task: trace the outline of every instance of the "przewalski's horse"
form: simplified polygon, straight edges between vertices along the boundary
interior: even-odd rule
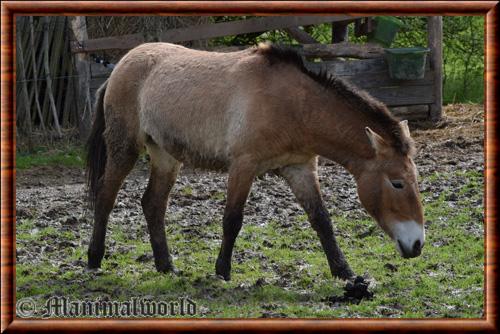
[[[183,162],[202,168],[229,170],[227,199],[223,220],[223,240],[216,264],[216,273],[226,280],[230,278],[231,260],[234,243],[242,226],[244,205],[255,177],[270,170],[276,170],[287,181],[318,235],[333,275],[345,279],[352,277],[353,273],[336,242],[330,218],[321,197],[317,174],[317,155],[339,162],[355,177],[361,202],[382,228],[394,241],[399,252],[405,258],[419,256],[424,242],[423,210],[419,198],[416,169],[412,159],[413,146],[407,124],[394,119],[384,105],[363,92],[339,79],[308,71],[296,51],[266,44],[239,52],[221,53],[198,51],[166,43],[149,43],[131,50],[116,66],[109,79],[98,91],[95,120],[88,144],[88,176],[90,199],[95,209],[95,221],[88,253],[89,268],[99,267],[104,254],[105,235],[108,218],[123,180],[133,167],[141,151],[146,147],[151,159],[151,176],[142,200],[157,270],[162,272],[174,270],[165,235],[164,218],[168,197]]]

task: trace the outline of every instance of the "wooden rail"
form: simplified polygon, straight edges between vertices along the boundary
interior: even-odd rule
[[[384,54],[384,50],[380,45],[368,43],[364,44],[355,44],[347,42],[341,42],[343,43],[329,44],[304,44],[300,50],[301,53],[306,57],[331,58],[341,57],[350,58],[362,58],[360,59],[381,58]]]
[[[368,43],[364,44],[357,44],[345,42],[344,43],[330,44],[322,44],[318,43],[298,45],[290,45],[289,47],[295,48],[302,56],[310,58],[325,58],[325,59],[342,57],[349,58],[370,59],[383,57],[384,53],[384,50],[380,45]],[[207,51],[224,52],[232,52],[246,49],[250,46],[221,46],[216,47],[211,47],[203,49]]]
[[[171,29],[162,33],[157,36],[158,41],[177,43],[194,40],[200,40],[218,37],[273,30],[278,29],[291,28],[299,26],[310,25],[332,22],[346,22],[353,21],[355,17],[343,15],[337,15],[335,16],[285,16],[263,17],[257,17],[244,20],[200,25],[185,28]],[[113,49],[130,49],[147,41],[143,34],[130,34],[121,36],[100,38],[73,42],[71,48],[72,52],[76,53],[83,52],[90,52]]]

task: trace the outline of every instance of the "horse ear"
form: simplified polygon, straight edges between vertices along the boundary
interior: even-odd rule
[[[402,120],[404,121],[400,121],[399,124],[402,130],[403,135],[409,138],[411,137],[410,131],[408,125],[408,121],[406,120]]]
[[[377,155],[379,155],[385,152],[388,146],[382,137],[368,127],[365,127],[365,131],[370,141],[372,147],[375,151]]]

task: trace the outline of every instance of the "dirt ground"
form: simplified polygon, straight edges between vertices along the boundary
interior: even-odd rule
[[[92,226],[92,216],[85,203],[85,177],[83,169],[55,167],[34,168],[17,172],[17,220],[35,218],[35,228],[43,228],[50,225],[57,229],[72,228],[79,238],[71,246],[87,247]],[[433,127],[423,124],[410,124],[410,128],[417,145],[417,154],[415,161],[422,178],[438,172],[471,171],[483,172],[484,168],[484,121],[483,107],[478,105],[453,105],[445,107],[445,117],[439,125]],[[226,174],[183,168],[171,195],[166,223],[180,225],[185,233],[200,233],[200,228],[207,223],[207,218],[221,221],[225,197]],[[272,220],[284,225],[304,214],[284,181],[275,176],[267,175],[255,181],[245,211],[245,225],[260,225]],[[110,224],[122,224],[131,238],[149,239],[139,201],[147,185],[148,166],[145,158],[137,164],[132,174],[128,177],[119,193],[115,208],[111,215]],[[341,166],[322,159],[319,171],[321,189],[329,212],[345,212],[348,218],[369,218],[359,203],[353,178]],[[25,243],[18,239],[17,263],[35,263],[41,260],[48,247],[67,247],[62,239],[47,245]],[[421,191],[439,194],[444,190],[460,186],[460,178],[452,178],[437,182],[424,181],[420,185]],[[208,242],[219,242],[220,236],[207,232],[203,237]],[[119,252],[117,244],[111,241],[107,244],[108,252]],[[65,264],[66,268],[81,267],[85,263],[78,262]],[[234,261],[241,261],[246,252],[236,252]],[[64,256],[64,253],[51,252],[51,256]],[[336,234],[343,238],[341,229]],[[484,231],[475,231],[480,235]]]
[[[484,117],[482,105],[453,105],[445,108],[443,121],[435,128],[425,124],[410,124],[411,132],[417,147],[416,164],[421,177],[436,172],[450,172],[456,170],[474,170],[482,172],[484,168]],[[42,225],[55,223],[64,224],[74,218],[81,224],[81,232],[86,235],[91,231],[91,215],[85,204],[85,174],[82,169],[53,166],[47,166],[16,172],[16,194],[17,218],[41,217],[36,221]],[[216,217],[222,216],[226,183],[226,175],[222,173],[209,172],[184,168],[181,172],[171,196],[169,204],[169,213],[175,212],[176,223],[194,229],[193,224],[203,224],[195,219],[197,215]],[[267,174],[255,182],[245,210],[245,224],[259,224],[272,218],[285,222],[294,216],[303,214],[285,183],[279,178]],[[353,178],[338,164],[321,159],[319,171],[320,182],[324,198],[330,212],[334,210],[349,210],[349,216],[357,218],[367,216],[359,203]],[[127,178],[118,196],[116,207],[111,216],[111,221],[128,221],[141,214],[140,199],[146,187],[149,173],[148,162],[144,159],[139,161],[135,169]],[[421,191],[429,191],[438,194],[443,187],[454,188],[453,180],[448,184],[421,184]]]
[[[471,170],[484,171],[484,114],[482,105],[468,105],[453,105],[445,107],[443,120],[437,126],[421,123],[410,123],[411,132],[417,147],[415,162],[421,175],[427,175],[434,172],[447,172],[455,170]],[[84,203],[84,189],[85,175],[83,169],[54,166],[45,166],[16,172],[17,199],[17,217],[30,216],[30,211],[54,213],[49,215],[51,219],[64,217],[68,214],[75,216],[87,216]],[[223,200],[207,201],[215,193],[224,192],[226,174],[183,168],[171,196],[170,205],[171,210],[180,210],[189,215],[195,214],[199,210],[209,210],[219,214],[223,206]],[[255,182],[246,212],[246,221],[257,218],[252,215],[258,212],[259,220],[264,219],[262,209],[272,202],[276,212],[271,214],[298,214],[299,208],[294,202],[290,192],[282,181],[275,177],[267,175]],[[325,199],[339,197],[339,202],[328,201],[329,209],[352,210],[360,210],[352,178],[341,166],[326,160],[320,160],[319,172],[322,189]],[[126,180],[120,192],[117,203],[117,208],[129,208],[137,213],[137,205],[147,183],[149,169],[147,161],[143,158]],[[178,192],[186,187],[192,188],[192,193],[188,195]],[[440,187],[430,184],[422,186],[421,191],[429,191],[428,187]],[[275,202],[275,197],[286,199]],[[69,209],[68,203],[75,205]]]

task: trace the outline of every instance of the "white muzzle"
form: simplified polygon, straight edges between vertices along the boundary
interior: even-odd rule
[[[405,258],[411,258],[416,257],[420,255],[424,244],[425,238],[425,231],[424,226],[414,221],[404,221],[395,223],[392,231],[394,240],[398,251]]]

